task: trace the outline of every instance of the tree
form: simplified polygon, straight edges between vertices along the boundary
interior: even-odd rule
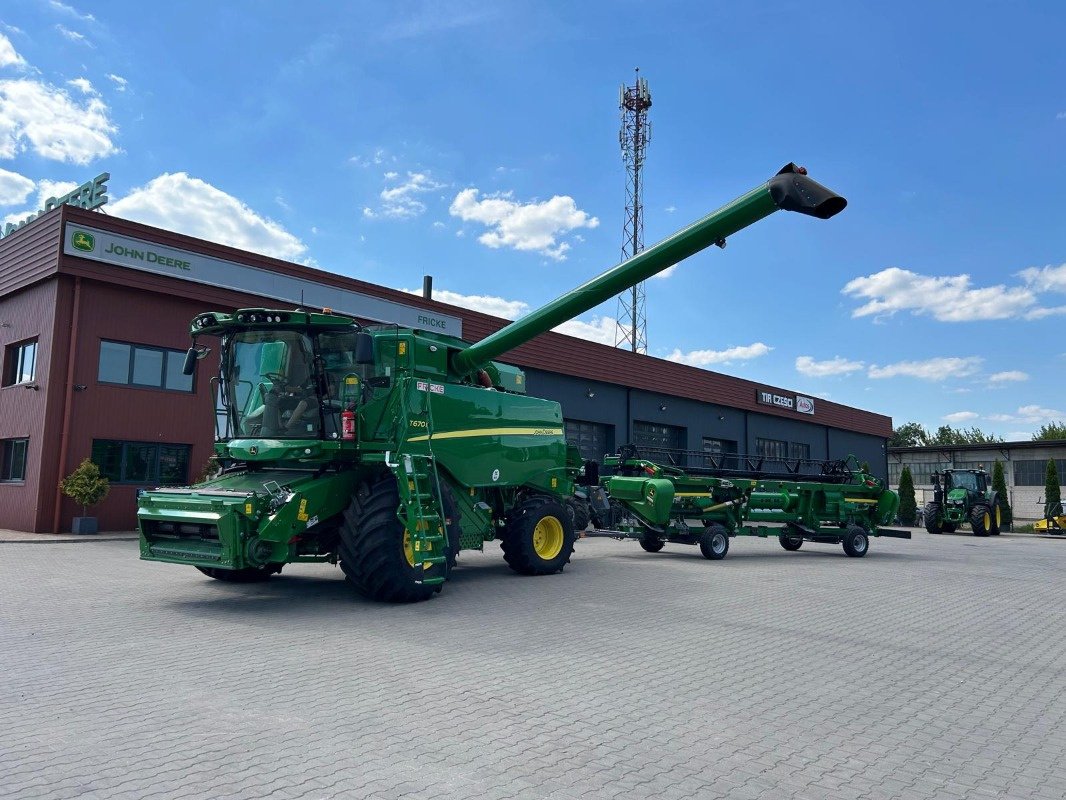
[[[902,524],[909,526],[915,523],[917,512],[917,508],[914,485],[911,472],[909,466],[904,466],[901,472],[898,489],[899,501],[899,516]]]
[[[1061,493],[1059,480],[1055,460],[1049,458],[1047,466],[1045,484],[1045,503],[1047,504],[1048,514],[1052,515],[1056,514],[1056,510],[1061,502]]]
[[[1031,438],[1035,441],[1054,440],[1066,440],[1066,422],[1058,421],[1053,421],[1043,425]]]
[[[1002,437],[985,433],[976,427],[968,429],[955,429],[948,425],[941,425],[926,443],[931,446],[947,446],[977,444],[999,443],[1003,442]]]
[[[893,430],[889,443],[889,447],[912,447],[923,446],[928,445],[929,435],[925,428],[919,423],[915,422],[908,422]]]
[[[59,487],[63,493],[82,506],[83,516],[87,516],[87,507],[95,505],[103,500],[109,492],[110,488],[108,479],[102,476],[98,466],[86,457],[72,473],[60,482]]]
[[[1005,482],[1005,478],[1003,464],[997,459],[994,463],[992,478],[992,490],[998,494],[1002,516],[1001,520],[1003,526],[1009,526],[1012,521],[1012,510],[1009,501]]]

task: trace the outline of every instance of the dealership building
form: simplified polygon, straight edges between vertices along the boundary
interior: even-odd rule
[[[59,480],[90,457],[112,482],[110,495],[89,513],[98,517],[101,531],[134,529],[137,490],[151,486],[188,484],[202,474],[213,448],[215,412],[209,368],[192,377],[181,374],[190,320],[204,310],[228,311],[243,307],[330,307],[369,322],[395,323],[477,340],[508,324],[506,320],[377,285],[105,215],[64,203],[0,238],[0,341],[3,357],[0,387],[0,528],[39,532],[66,532],[81,509],[58,491]],[[886,442],[891,433],[890,417],[549,331],[502,357],[526,370],[528,392],[561,402],[568,436],[591,459],[629,443],[646,448],[675,448],[722,456],[750,454],[772,460],[841,458],[853,454],[884,479],[888,472]]]

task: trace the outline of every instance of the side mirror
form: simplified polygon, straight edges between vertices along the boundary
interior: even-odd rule
[[[182,371],[184,375],[189,376],[193,375],[195,371],[195,365],[199,356],[196,348],[190,347],[187,352],[184,362]]]
[[[366,332],[360,332],[356,334],[355,343],[355,363],[363,365],[375,363],[374,344],[374,337],[370,334]]]

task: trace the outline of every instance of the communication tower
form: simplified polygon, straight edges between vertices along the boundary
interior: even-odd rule
[[[620,103],[621,125],[619,138],[627,175],[626,186],[626,202],[621,255],[623,261],[643,251],[643,168],[647,145],[650,140],[651,128],[647,115],[652,103],[647,80],[640,77],[637,67],[634,86],[620,86]],[[617,324],[615,336],[615,347],[628,347],[635,352],[647,353],[647,342],[645,300],[645,284],[641,282],[618,296]]]

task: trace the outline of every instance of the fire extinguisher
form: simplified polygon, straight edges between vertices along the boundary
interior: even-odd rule
[[[355,440],[355,415],[354,406],[349,406],[341,413],[342,423],[342,440]]]

